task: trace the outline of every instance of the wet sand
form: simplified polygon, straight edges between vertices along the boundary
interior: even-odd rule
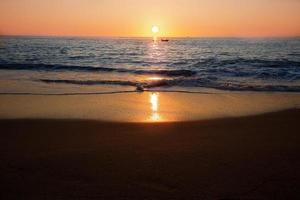
[[[294,109],[285,111],[261,115],[186,122],[158,123],[128,123],[106,122],[91,120],[35,119],[20,119],[0,120],[1,133],[0,148],[0,199],[140,199],[300,199],[300,137],[299,133],[300,117],[300,110]]]
[[[134,92],[125,94],[87,95],[0,95],[0,119],[26,119],[30,118],[39,119],[77,119],[107,121],[122,122],[173,122],[192,121],[232,117],[248,116],[277,111],[291,109],[300,108],[300,93],[275,93],[241,92],[229,92],[205,94],[201,93],[192,94],[190,93],[168,92],[145,92],[139,93]]]

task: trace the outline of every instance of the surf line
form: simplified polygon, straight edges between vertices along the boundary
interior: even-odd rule
[[[76,96],[101,95],[117,94],[132,93],[154,92],[165,93],[179,93],[198,94],[223,94],[221,93],[215,93],[195,91],[176,90],[145,90],[143,91],[131,90],[129,91],[118,91],[104,92],[82,93],[29,93],[31,92],[25,93],[8,93],[10,92],[4,93],[0,93],[1,96],[9,95],[16,96]]]

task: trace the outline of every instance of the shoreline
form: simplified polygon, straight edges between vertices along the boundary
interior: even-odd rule
[[[300,195],[300,175],[298,171],[300,164],[299,159],[300,143],[299,129],[300,109],[293,109],[284,111],[253,116],[184,122],[144,123],[104,122],[92,120],[54,119],[6,119],[0,120],[1,131],[0,150],[0,175],[1,197],[7,199],[146,199],[298,199]]]

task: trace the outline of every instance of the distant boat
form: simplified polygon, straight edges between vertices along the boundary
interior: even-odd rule
[[[169,39],[161,39],[161,42],[169,42]]]

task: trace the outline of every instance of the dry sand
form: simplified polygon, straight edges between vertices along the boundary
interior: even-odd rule
[[[98,199],[253,199],[300,199],[300,137],[299,133],[300,121],[300,111],[295,109],[281,112],[256,116],[187,122],[165,123],[115,123],[86,120],[61,120],[23,119],[0,120],[1,133],[0,146],[0,199]]]

